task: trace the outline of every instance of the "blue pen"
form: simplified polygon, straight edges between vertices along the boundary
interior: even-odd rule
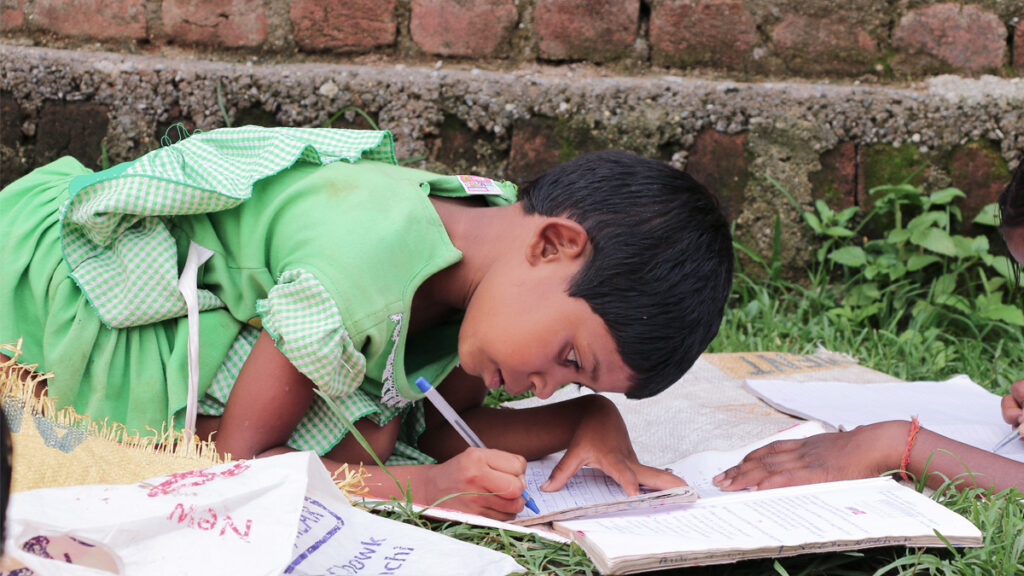
[[[414,382],[417,386],[426,396],[451,425],[470,446],[481,448],[486,448],[483,443],[458,414],[425,378],[420,377]],[[536,514],[540,513],[538,506],[528,492],[524,488],[522,495],[528,508]]]
[[[1003,448],[1008,445],[1013,441],[1020,438],[1019,426],[1017,426],[1012,428],[1009,434],[1005,437],[994,447],[993,452],[997,453]]]

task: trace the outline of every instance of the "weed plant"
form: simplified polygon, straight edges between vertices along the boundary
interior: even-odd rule
[[[964,194],[953,187],[927,194],[908,183],[871,189],[875,207],[860,219],[856,207],[836,212],[819,199],[812,210],[800,211],[817,242],[805,280],[785,280],[779,255],[782,231],[777,218],[773,253],[766,259],[739,243],[735,245],[755,270],[738,269],[733,294],[719,334],[709,351],[742,351],[767,350],[807,354],[820,346],[852,355],[865,365],[907,380],[936,380],[963,373],[993,392],[1003,394],[1014,380],[1024,376],[1024,312],[1009,258],[992,250],[988,236],[998,237],[995,205],[986,206],[973,221],[974,226],[990,233],[969,236],[952,233],[962,214],[952,202]],[[864,237],[861,230],[874,219],[892,221],[893,227],[876,238]]]

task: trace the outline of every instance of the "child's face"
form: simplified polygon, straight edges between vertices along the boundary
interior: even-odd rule
[[[548,262],[537,265],[510,265],[484,279],[477,288],[466,310],[459,338],[460,365],[467,372],[481,378],[489,389],[504,387],[509,394],[518,395],[531,390],[539,398],[547,398],[562,385],[572,382],[600,391],[625,393],[630,387],[630,372],[619,356],[615,342],[603,321],[584,300],[567,295],[569,282],[582,263],[582,259],[568,261]]]

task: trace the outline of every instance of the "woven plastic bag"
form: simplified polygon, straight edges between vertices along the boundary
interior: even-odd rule
[[[375,515],[350,505],[318,458],[312,452],[295,452],[262,459],[232,462],[205,469],[177,473],[129,485],[95,485],[40,489],[13,494],[8,511],[7,554],[35,573],[48,576],[171,575],[243,574],[247,575],[404,574],[420,576],[464,574],[503,575],[524,570],[508,555]]]

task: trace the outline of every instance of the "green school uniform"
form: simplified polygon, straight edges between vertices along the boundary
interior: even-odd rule
[[[176,286],[191,241],[214,251],[199,272],[199,376],[202,413],[218,413],[258,332],[251,324],[261,322],[287,358],[335,402],[352,422],[366,416],[381,424],[402,414],[404,444],[395,453],[411,462],[428,460],[411,447],[422,426],[421,395],[411,383],[420,374],[438,382],[456,365],[457,320],[409,339],[407,332],[412,296],[424,279],[460,260],[427,196],[433,194],[461,197],[481,189],[493,205],[515,201],[513,184],[440,175],[395,165],[390,133],[339,130],[246,127],[205,132],[103,172],[91,173],[69,158],[39,169],[0,192],[0,224],[6,256],[0,264],[0,342],[23,338],[23,359],[55,374],[49,385],[52,397],[95,419],[111,419],[132,429],[159,428],[173,419],[180,425],[187,398],[187,327],[184,302]],[[327,452],[346,432],[319,397],[288,443],[295,448]]]

